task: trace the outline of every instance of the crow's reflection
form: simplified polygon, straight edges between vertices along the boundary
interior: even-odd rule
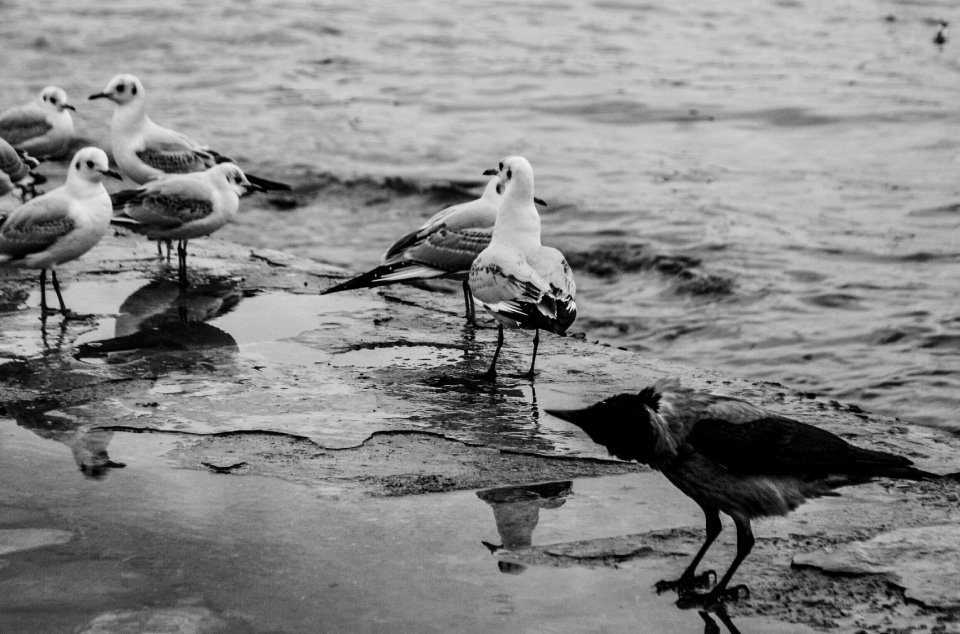
[[[491,506],[500,538],[502,543],[498,546],[486,542],[482,542],[493,553],[503,550],[513,550],[532,546],[532,535],[538,523],[540,509],[557,509],[565,503],[565,497],[572,492],[572,481],[558,481],[546,483],[495,488],[478,491],[477,496]],[[526,570],[526,566],[518,563],[500,560],[498,566],[501,572],[509,574],[520,574]]]
[[[153,352],[170,352],[238,347],[235,339],[223,330],[206,323],[233,310],[244,296],[234,282],[217,282],[186,288],[172,281],[156,280],[142,287],[127,298],[120,307],[115,324],[115,336],[108,339],[78,345],[78,358],[106,357],[111,355]]]

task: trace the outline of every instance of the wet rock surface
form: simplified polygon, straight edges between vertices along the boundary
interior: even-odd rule
[[[595,609],[609,631],[634,631],[639,613],[652,614],[661,631],[702,631],[705,620],[675,617],[674,597],[653,595],[652,582],[678,575],[703,538],[700,511],[654,472],[610,459],[575,428],[542,410],[577,406],[672,375],[697,388],[737,396],[830,430],[859,445],[904,454],[928,471],[957,472],[960,440],[936,430],[912,427],[780,386],[729,380],[711,372],[676,366],[574,337],[544,339],[535,382],[506,376],[527,369],[530,334],[509,331],[497,383],[480,380],[496,340],[493,329],[463,327],[459,300],[409,287],[318,297],[317,293],[348,272],[274,251],[254,251],[214,240],[191,243],[191,287],[182,293],[151,244],[117,235],[61,274],[67,305],[91,318],[64,322],[57,315],[40,323],[33,273],[3,272],[0,287],[9,304],[0,316],[0,407],[8,422],[7,478],[25,471],[13,457],[45,468],[17,484],[0,503],[0,591],[18,615],[6,624],[35,631],[316,632],[293,615],[285,597],[271,609],[258,599],[237,606],[235,588],[266,582],[287,598],[298,587],[333,619],[328,630],[375,631],[374,622],[420,631],[438,589],[456,585],[471,606],[477,587],[497,597],[468,625],[455,607],[436,608],[447,631],[490,631],[501,618],[513,619],[508,631],[526,631],[534,614],[564,630],[582,629]],[[955,563],[959,556],[960,486],[953,482],[881,483],[842,490],[842,497],[815,501],[787,518],[757,523],[757,547],[734,579],[750,587],[750,597],[727,608],[742,631],[959,631]],[[704,564],[721,572],[735,554],[733,530],[726,530]],[[389,597],[376,594],[369,577],[351,577],[350,569],[379,571]],[[389,528],[370,528],[369,517],[381,518],[409,548],[393,548]],[[148,542],[164,553],[186,553],[181,564],[142,550]],[[384,572],[384,564],[409,571],[403,582]],[[470,566],[482,568],[478,581],[463,580]],[[27,502],[31,486],[46,502]],[[52,604],[57,616],[37,626]],[[167,511],[150,512],[151,504],[171,504]],[[298,556],[326,564],[293,563]],[[209,531],[225,542],[204,542]]]

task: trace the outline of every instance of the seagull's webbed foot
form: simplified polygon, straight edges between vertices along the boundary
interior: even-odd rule
[[[658,581],[655,585],[656,592],[659,594],[671,590],[676,590],[679,596],[683,596],[698,588],[709,588],[717,581],[717,573],[713,570],[708,570],[698,575],[694,574],[687,575],[685,574],[675,580],[664,580]]]
[[[494,382],[498,376],[496,371],[492,368],[487,371],[477,376],[477,379],[492,382]]]
[[[700,593],[693,591],[689,591],[680,594],[680,597],[677,602],[677,606],[683,609],[695,608],[714,609],[728,602],[736,602],[750,598],[750,593],[749,588],[745,585],[740,584],[732,587],[722,588],[718,587],[706,593]]]

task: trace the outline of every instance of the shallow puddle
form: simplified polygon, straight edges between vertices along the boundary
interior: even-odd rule
[[[7,420],[0,420],[0,479],[8,485],[0,498],[0,529],[52,529],[72,532],[69,543],[16,553],[0,559],[0,592],[5,599],[0,619],[2,630],[46,634],[85,630],[86,625],[133,617],[199,609],[230,623],[230,633],[382,632],[386,631],[478,633],[548,631],[621,632],[702,632],[704,623],[696,611],[679,611],[668,596],[656,596],[650,586],[682,562],[638,560],[616,567],[502,566],[484,543],[502,545],[503,527],[493,506],[501,500],[472,491],[396,498],[337,501],[316,488],[262,477],[240,477],[171,468],[163,456],[178,440],[172,435],[115,433],[110,454],[127,465],[98,480],[80,474],[64,445],[41,438]],[[652,528],[700,523],[700,513],[653,473],[571,481],[559,502],[548,502],[515,525],[533,545],[631,533]],[[736,622],[742,632],[807,633],[805,628],[745,619]]]
[[[463,357],[463,351],[457,348],[423,345],[383,345],[383,346],[358,349],[335,355],[330,362],[335,366],[345,366],[367,368],[377,368],[391,366],[407,368],[422,367],[429,367],[453,364]]]

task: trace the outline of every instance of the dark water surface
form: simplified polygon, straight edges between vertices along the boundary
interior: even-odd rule
[[[806,0],[677,3],[606,0],[595,2],[318,2],[296,1],[205,3],[183,0],[147,5],[129,0],[92,4],[1,0],[0,108],[24,101],[48,83],[63,86],[79,108],[77,132],[102,139],[110,117],[109,104],[84,100],[119,72],[134,72],[146,83],[152,117],[238,158],[252,170],[318,190],[307,205],[285,213],[252,200],[223,236],[243,243],[273,247],[358,268],[371,265],[394,238],[437,210],[402,208],[387,214],[358,205],[346,210],[326,205],[320,185],[328,172],[342,179],[396,176],[417,182],[480,181],[480,173],[508,153],[524,154],[536,169],[538,194],[551,203],[543,215],[545,242],[565,249],[578,272],[580,327],[592,338],[744,377],[774,381],[918,422],[955,429],[960,393],[960,309],[956,289],[960,263],[960,136],[960,66],[956,41],[940,50],[932,44],[936,18],[954,19],[955,3],[934,1]]]

